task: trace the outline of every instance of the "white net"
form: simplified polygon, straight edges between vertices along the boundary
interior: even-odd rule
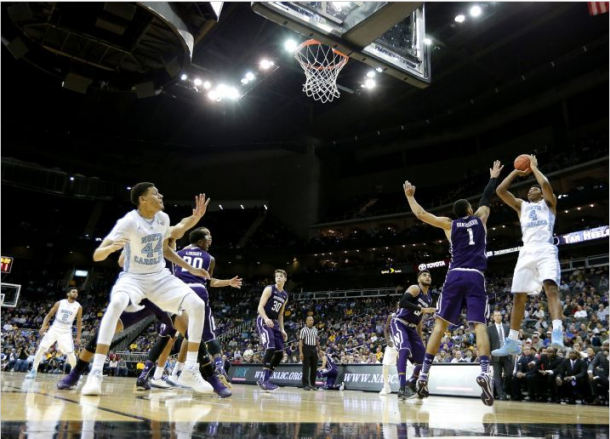
[[[337,87],[336,83],[338,75],[349,59],[349,57],[334,49],[315,40],[308,40],[301,44],[295,52],[295,58],[304,70],[306,77],[306,81],[303,87],[303,91],[307,96],[323,103],[330,102],[335,98],[340,97],[340,93]]]

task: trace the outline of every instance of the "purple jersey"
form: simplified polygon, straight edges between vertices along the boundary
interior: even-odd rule
[[[325,368],[326,370],[330,370],[334,368],[336,368],[334,361],[332,359],[331,355],[327,354],[325,354],[326,360],[326,364]]]
[[[180,257],[195,268],[202,268],[209,271],[212,257],[209,253],[197,247],[187,247],[177,252]],[[195,284],[206,285],[206,279],[192,274],[186,270],[178,266],[175,266],[175,276],[177,277],[187,284]]]
[[[398,318],[405,321],[409,323],[417,324],[421,321],[422,317],[422,312],[409,309],[405,308],[398,308],[397,312],[394,314],[394,318]],[[424,294],[421,288],[418,295],[409,301],[413,303],[422,307],[423,308],[427,308],[431,307],[432,301],[432,297],[428,294]]]
[[[272,288],[272,294],[267,301],[264,307],[265,312],[268,318],[273,320],[277,320],[279,312],[286,301],[288,297],[288,293],[284,291],[279,291],[275,285],[270,285]]]
[[[457,219],[452,221],[450,247],[451,257],[450,270],[457,268],[475,269],[484,272],[487,268],[486,243],[486,230],[481,219],[475,216],[467,216],[469,217]]]

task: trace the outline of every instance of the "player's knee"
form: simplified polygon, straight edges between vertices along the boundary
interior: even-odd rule
[[[112,294],[111,299],[108,305],[107,312],[111,310],[120,314],[125,310],[129,304],[130,299],[127,293],[123,292],[116,292]]]
[[[205,308],[205,303],[196,293],[191,293],[186,296],[183,302],[185,306],[186,311],[192,316],[196,315],[196,313],[204,312]]]

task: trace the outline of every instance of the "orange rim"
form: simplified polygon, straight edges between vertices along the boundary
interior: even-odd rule
[[[332,70],[338,68],[342,68],[347,62],[349,60],[349,56],[345,54],[338,50],[331,48],[332,52],[342,57],[341,61],[337,63],[333,63],[332,65],[326,66],[315,67],[310,64],[305,64],[307,68],[317,70]],[[299,51],[304,48],[309,46],[316,45],[325,45],[319,41],[314,39],[310,39],[302,43],[298,46],[297,51]]]

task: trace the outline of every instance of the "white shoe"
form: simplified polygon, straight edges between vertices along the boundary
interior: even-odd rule
[[[179,384],[179,375],[172,375],[167,378],[167,383],[175,387],[184,388],[189,388],[189,387]]]
[[[346,383],[342,382],[339,388],[340,391],[343,391],[345,388],[345,384]]]
[[[198,363],[192,366],[185,366],[178,380],[178,384],[182,386],[187,386],[191,388],[195,391],[199,393],[213,393],[213,388],[202,376],[199,370],[199,365]]]
[[[384,395],[391,394],[392,392],[391,388],[388,386],[384,386],[380,392],[379,393],[380,395]]]
[[[81,395],[87,395],[94,396],[101,395],[102,391],[101,387],[103,379],[101,370],[96,371],[91,371],[88,376],[87,380],[81,391]]]
[[[165,380],[152,378],[150,381],[150,385],[152,388],[165,389],[170,389],[175,388]]]

